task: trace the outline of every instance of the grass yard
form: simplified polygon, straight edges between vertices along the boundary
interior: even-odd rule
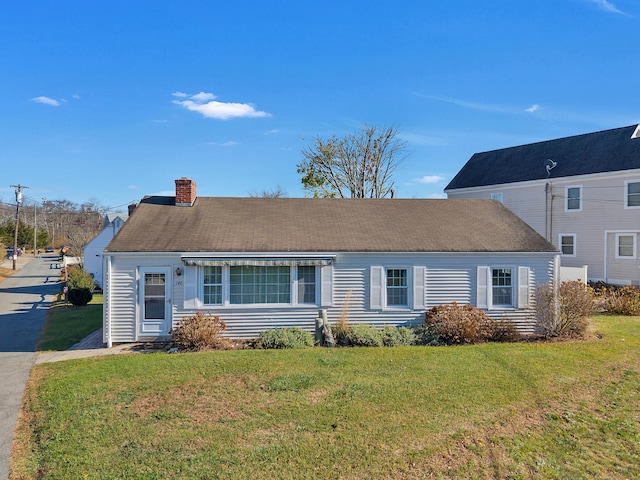
[[[174,479],[214,478],[261,479],[317,478],[321,479],[418,478],[639,478],[640,470],[640,317],[595,317],[593,326],[603,337],[574,342],[498,344],[458,347],[426,347],[224,351],[194,354],[132,354],[35,365],[28,387],[14,445],[11,479],[111,479],[115,478]]]
[[[0,268],[0,282],[1,282],[6,278],[14,274],[16,271],[12,269],[1,267]]]
[[[102,294],[94,294],[90,304],[81,307],[69,304],[65,306],[64,300],[56,300],[48,310],[46,320],[36,348],[37,351],[59,351],[67,349],[88,335],[102,326],[102,308],[103,298]]]

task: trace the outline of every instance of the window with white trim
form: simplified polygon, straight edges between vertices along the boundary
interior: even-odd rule
[[[571,186],[565,188],[565,195],[566,199],[565,210],[568,211],[580,211],[582,208],[582,186]]]
[[[222,305],[222,266],[207,266],[203,268],[203,303],[206,305]]]
[[[246,305],[316,305],[320,295],[319,272],[331,267],[327,266],[319,270],[313,265],[209,265],[196,268],[187,268],[185,275],[185,308],[193,308],[211,306]],[[326,298],[330,300],[332,287],[331,276],[325,271],[322,287]],[[323,300],[323,305],[331,302]]]
[[[387,306],[393,307],[400,306],[408,306],[408,278],[407,269],[393,268],[386,270],[386,292]]]
[[[490,198],[496,200],[497,200],[502,203],[503,203],[503,192],[494,192],[490,194]]]
[[[636,234],[616,234],[616,258],[621,258],[632,259],[636,258]]]
[[[625,208],[640,208],[640,181],[626,181],[625,184]]]
[[[492,268],[492,304],[495,306],[513,306],[513,293],[512,268]]]
[[[229,289],[229,304],[284,304],[291,303],[291,274],[289,266],[262,266],[246,265],[244,266],[230,266]]]
[[[298,303],[305,304],[316,304],[316,266],[297,266],[297,273],[298,297]]]
[[[559,245],[563,256],[571,256],[576,257],[576,234],[559,234]]]

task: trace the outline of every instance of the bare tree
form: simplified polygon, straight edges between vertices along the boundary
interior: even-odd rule
[[[288,195],[286,191],[278,184],[276,187],[270,190],[265,189],[258,191],[253,191],[249,192],[249,197],[273,198],[284,198]]]
[[[393,195],[393,175],[398,166],[406,157],[406,143],[399,138],[399,130],[395,127],[378,128],[365,125],[361,131],[339,138],[335,136],[326,139],[317,137],[313,145],[302,150],[304,160],[297,165],[297,172],[302,175],[302,181],[305,191],[315,197],[370,198],[382,198]]]

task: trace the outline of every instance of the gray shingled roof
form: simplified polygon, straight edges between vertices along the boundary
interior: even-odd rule
[[[625,127],[497,150],[474,154],[448,185],[445,190],[546,179],[548,174],[545,168],[547,158],[557,162],[557,166],[550,171],[550,178],[555,178],[598,173],[620,171],[640,168],[640,138],[631,139],[637,125]]]
[[[499,202],[492,200],[444,199],[379,199],[239,198],[199,197],[191,207],[174,206],[174,197],[149,197],[143,199],[129,219],[107,247],[106,252],[379,252],[546,252],[557,251],[553,246]]]

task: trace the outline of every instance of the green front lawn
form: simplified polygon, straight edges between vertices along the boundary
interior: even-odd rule
[[[236,478],[259,479],[305,478],[640,478],[640,317],[596,317],[593,324],[603,338],[572,342],[499,344],[457,347],[425,347],[223,351],[193,354],[131,354],[36,365],[33,370],[15,440],[12,478],[138,478],[153,479]]]
[[[103,294],[94,294],[92,300],[88,305],[80,307],[69,304],[65,305],[64,300],[54,302],[47,313],[47,317],[36,348],[37,351],[59,351],[67,349],[94,331],[102,327],[102,312]]]

